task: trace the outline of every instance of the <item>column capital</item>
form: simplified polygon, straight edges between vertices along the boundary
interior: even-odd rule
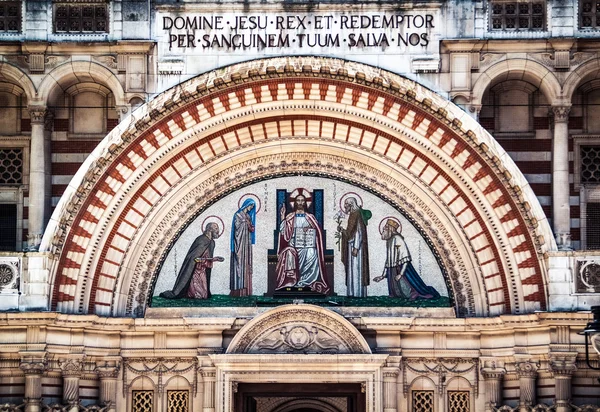
[[[391,378],[396,379],[399,374],[399,369],[396,367],[383,367],[382,371],[383,373],[383,377],[386,378]]]
[[[83,360],[79,359],[63,358],[59,360],[59,366],[61,370],[62,377],[78,377],[82,375],[83,371]]]
[[[571,110],[571,106],[569,105],[557,105],[555,106],[551,106],[551,113],[553,114],[555,123],[564,123],[568,122],[570,110]]]
[[[27,375],[41,375],[47,370],[48,366],[46,359],[40,359],[38,360],[28,360],[20,362],[19,368]]]
[[[30,115],[30,119],[32,124],[44,124],[46,116],[48,113],[47,107],[43,106],[28,106],[28,110]]]
[[[491,367],[484,367],[482,368],[481,369],[481,373],[485,380],[492,380],[497,379],[499,380],[503,378],[507,371],[503,368]]]
[[[570,376],[577,370],[576,362],[577,352],[554,353],[550,352],[549,368],[554,376]]]
[[[121,366],[120,362],[113,362],[101,361],[96,363],[95,371],[98,376],[101,380],[104,379],[117,379]]]
[[[214,380],[216,377],[216,368],[212,367],[204,367],[200,369],[201,376],[206,380]]]
[[[538,372],[539,364],[534,363],[530,360],[525,361],[520,361],[515,364],[515,369],[519,377],[535,378]]]

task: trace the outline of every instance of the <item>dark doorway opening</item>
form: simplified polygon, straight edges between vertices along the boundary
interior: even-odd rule
[[[239,383],[237,392],[235,395],[235,412],[262,412],[258,409],[262,399],[270,398],[288,398],[294,400],[295,408],[288,411],[293,412],[321,412],[310,405],[302,406],[302,399],[306,399],[307,403],[317,398],[334,398],[345,405],[348,412],[366,412],[366,397],[362,392],[360,383],[340,383],[336,384],[332,383]]]

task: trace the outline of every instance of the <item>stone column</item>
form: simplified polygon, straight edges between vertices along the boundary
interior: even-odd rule
[[[216,368],[212,367],[203,367],[201,371],[204,383],[204,389],[203,412],[215,412],[215,394],[216,372]]]
[[[117,388],[117,380],[120,368],[119,362],[113,362],[103,361],[96,364],[96,372],[100,380],[99,395],[99,399],[100,405],[109,405],[107,412],[116,412]]]
[[[552,218],[554,234],[556,238],[559,250],[571,250],[570,227],[570,206],[569,201],[570,197],[569,172],[568,128],[568,123],[570,106],[552,106],[552,111],[554,115],[554,131],[552,153],[552,201],[553,213]]]
[[[557,354],[550,353],[550,368],[555,380],[555,398],[556,412],[571,412],[570,402],[571,404],[571,381],[573,373],[577,369],[575,361],[576,359],[577,353]]]
[[[384,412],[397,412],[397,378],[399,374],[398,368],[394,367],[383,367],[383,398]]]
[[[536,382],[538,366],[530,361],[526,361],[522,362],[518,362],[515,366],[517,374],[519,378],[520,393],[519,410],[521,412],[529,412],[529,407],[536,405]]]
[[[23,361],[20,364],[20,369],[25,373],[25,395],[24,399],[25,405],[25,412],[42,412],[42,392],[41,379],[43,374],[47,367],[46,361],[42,359],[39,360]]]
[[[486,401],[485,406],[485,412],[494,411],[493,407],[501,407],[503,402],[502,389],[502,384],[503,378],[506,372],[504,368],[498,368],[494,365],[491,367],[485,367],[480,370],[484,379]]]
[[[38,250],[41,240],[50,206],[49,199],[50,199],[49,182],[50,166],[49,145],[46,141],[46,136],[47,122],[49,118],[48,113],[45,107],[37,106],[31,106],[29,110],[31,122],[31,133],[30,156],[29,179],[28,228],[27,246],[28,250],[33,251]]]
[[[64,360],[60,360],[59,363],[63,379],[63,404],[69,405],[68,412],[78,412],[79,408],[79,388],[80,380],[83,370],[83,364],[81,360],[68,359]]]

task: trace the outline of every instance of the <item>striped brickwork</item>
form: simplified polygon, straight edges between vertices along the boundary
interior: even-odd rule
[[[294,136],[307,136],[328,139],[341,147],[351,145],[395,163],[431,188],[460,224],[472,251],[472,258],[481,270],[486,291],[487,313],[519,312],[545,308],[544,280],[538,249],[540,239],[531,228],[532,220],[521,190],[506,183],[511,176],[497,156],[490,155],[488,145],[476,143],[476,133],[462,130],[460,121],[451,117],[446,109],[434,107],[427,98],[418,100],[412,90],[401,92],[379,87],[377,83],[358,82],[324,76],[297,77],[292,74],[272,79],[243,82],[199,93],[202,97],[186,96],[178,100],[157,101],[162,110],[149,108],[147,117],[137,122],[135,131],[126,133],[126,143],[111,152],[118,154],[107,164],[70,224],[60,250],[52,297],[52,310],[64,311],[110,313],[124,260],[139,235],[138,231],[155,205],[187,175],[213,159],[222,157],[239,147]],[[308,113],[302,108],[319,101],[324,103],[319,110]],[[163,149],[168,146],[174,147],[167,155]],[[145,173],[152,164],[152,174]]]

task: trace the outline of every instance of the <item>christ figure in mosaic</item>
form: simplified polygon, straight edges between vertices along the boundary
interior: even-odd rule
[[[276,291],[287,287],[309,288],[314,292],[325,294],[329,292],[330,288],[325,279],[325,264],[322,232],[315,216],[307,211],[307,204],[305,196],[299,194],[294,200],[294,211],[286,216],[283,203],[280,208],[280,218],[278,259],[276,268],[277,278]]]

